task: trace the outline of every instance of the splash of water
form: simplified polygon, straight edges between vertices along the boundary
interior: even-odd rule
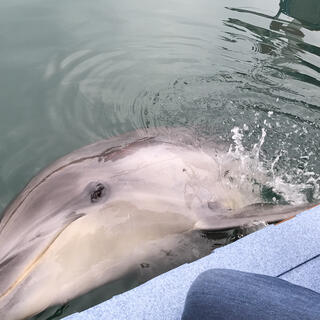
[[[309,201],[304,191],[312,186],[314,194],[319,194],[319,184],[320,178],[315,178],[313,172],[304,173],[304,175],[309,174],[310,176],[307,183],[295,183],[294,177],[287,173],[276,172],[275,166],[283,154],[281,150],[274,160],[270,161],[261,159],[261,154],[267,133],[267,129],[262,128],[260,138],[253,146],[251,150],[246,150],[243,144],[243,139],[248,129],[245,124],[243,128],[235,127],[231,130],[232,134],[232,142],[227,153],[219,156],[219,160],[221,175],[221,181],[224,186],[230,189],[238,189],[243,194],[247,195],[248,199],[246,199],[249,204],[255,202],[267,202],[277,204],[291,204],[298,205]]]

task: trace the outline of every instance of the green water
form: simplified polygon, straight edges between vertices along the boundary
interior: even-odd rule
[[[232,129],[237,126],[241,129],[243,146],[250,150],[261,137],[262,129],[266,130],[266,137],[259,158],[268,166],[273,163],[272,170],[288,182],[300,185],[309,202],[319,198],[320,168],[318,154],[320,143],[320,33],[320,5],[318,0],[303,0],[303,6],[296,0],[283,1],[281,11],[278,0],[239,0],[235,1],[189,0],[125,0],[121,1],[109,0],[59,0],[51,1],[29,0],[1,0],[0,8],[0,212],[37,172],[58,157],[88,143],[140,127],[175,126],[194,127],[208,136],[231,143]]]

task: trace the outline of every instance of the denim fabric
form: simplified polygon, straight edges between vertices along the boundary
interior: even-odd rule
[[[254,320],[320,320],[320,294],[309,289],[299,286],[278,278],[257,274],[225,269],[211,269],[199,275],[190,287],[186,300],[182,318],[182,320]]]

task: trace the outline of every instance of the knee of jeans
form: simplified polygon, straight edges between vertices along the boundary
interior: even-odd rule
[[[204,272],[199,275],[192,284],[188,292],[185,303],[184,311],[182,319],[187,320],[191,319],[195,319],[194,315],[203,315],[214,310],[217,314],[217,310],[223,309],[226,302],[227,296],[228,291],[232,290],[232,279],[228,279],[234,274],[233,270],[221,269],[212,269]]]
[[[193,283],[199,283],[204,282],[209,283],[207,282],[214,283],[218,283],[222,281],[223,283],[228,279],[233,279],[239,277],[239,271],[228,269],[211,269],[201,273],[196,279]]]
[[[221,290],[233,290],[234,284],[238,281],[240,272],[238,271],[227,269],[210,269],[200,274],[194,281],[191,286],[189,290],[189,295],[196,293],[196,295],[203,293],[210,293],[210,295],[221,294]]]

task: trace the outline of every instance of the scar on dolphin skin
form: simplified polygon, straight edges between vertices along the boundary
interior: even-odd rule
[[[151,137],[142,138],[130,143],[123,146],[119,146],[111,147],[98,154],[91,156],[84,157],[70,162],[56,169],[51,172],[38,183],[30,190],[29,190],[25,196],[12,212],[5,222],[2,227],[0,219],[0,233],[9,222],[11,218],[14,214],[20,207],[29,195],[39,186],[43,183],[49,178],[56,173],[69,166],[80,163],[87,160],[97,158],[98,158],[99,163],[103,158],[104,162],[109,160],[113,161],[118,158],[110,157],[113,154],[124,151],[124,149],[129,148],[133,146],[139,145],[140,143],[152,141],[156,137],[154,136]]]

